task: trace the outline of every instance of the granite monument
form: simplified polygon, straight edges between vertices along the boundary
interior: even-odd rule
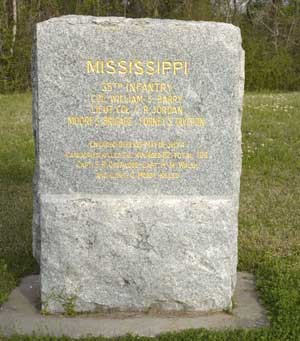
[[[244,76],[244,56],[239,28],[224,23],[147,19],[130,19],[113,17],[63,16],[37,24],[33,52],[33,119],[36,159],[34,184],[33,249],[41,270],[41,292],[43,309],[51,313],[63,312],[71,305],[75,311],[214,311],[230,308],[236,281],[239,191],[241,165],[241,119]]]

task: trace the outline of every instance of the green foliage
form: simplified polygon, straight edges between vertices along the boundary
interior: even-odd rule
[[[77,297],[74,295],[70,295],[72,296],[64,296],[61,298],[63,301],[62,305],[63,305],[64,310],[64,314],[69,317],[75,316],[76,315],[76,311],[75,309]]]
[[[246,54],[246,89],[253,90],[300,90],[300,63],[299,59],[300,51],[300,16],[299,14],[300,4],[299,0],[291,0],[289,5],[283,6],[279,0],[277,7],[270,6],[270,2],[257,2],[250,9],[248,15],[242,17],[238,23],[241,29],[243,38],[243,44]],[[299,9],[294,8],[297,1]]]
[[[279,90],[277,89],[290,90],[296,89],[299,87],[300,75],[295,72],[294,63],[292,56],[289,53],[286,48],[279,48],[276,54],[269,53],[271,51],[266,49],[267,43],[262,41],[256,41],[253,40],[245,42],[245,49],[250,52],[246,56],[245,68],[246,72],[246,89],[252,90],[250,89],[262,90],[266,89],[271,90]]]
[[[7,266],[3,259],[0,258],[0,305],[6,300],[10,292],[14,287],[16,283],[15,284],[15,280],[12,274],[8,272]]]
[[[32,207],[31,181],[32,177],[34,156],[31,123],[31,96],[27,94],[12,96],[0,95],[0,134],[1,138],[0,147],[0,258],[5,260],[5,271],[0,272],[0,283],[8,283],[6,287],[10,288],[12,281],[8,278],[14,278],[18,280],[21,276],[32,272],[36,270],[36,266],[31,254],[31,229]],[[5,295],[5,289],[6,284],[0,284],[0,296]]]
[[[13,44],[13,23],[11,6],[12,0],[0,2],[0,92],[22,91],[30,89],[31,85],[30,75],[31,71],[31,50],[33,31],[36,22],[42,21],[52,17],[69,14],[104,16],[111,15],[117,16],[165,18],[191,20],[207,20],[231,22],[241,27],[243,43],[246,54],[246,89],[251,90],[300,90],[300,5],[299,0],[289,0],[288,6],[285,1],[253,1],[249,3],[247,12],[241,13],[229,7],[227,0],[168,0],[164,1],[154,0],[131,0],[125,8],[121,0],[87,0],[81,1],[45,0],[17,1],[17,30],[15,42]]]
[[[63,310],[63,314],[68,317],[72,317],[78,315],[76,314],[80,314],[76,312],[76,306],[77,296],[72,294],[72,295],[67,294],[65,290],[61,290],[60,292],[51,292],[47,297],[42,303],[42,307],[41,314],[46,316],[50,314],[48,310],[49,306],[49,300],[53,301],[62,306]]]

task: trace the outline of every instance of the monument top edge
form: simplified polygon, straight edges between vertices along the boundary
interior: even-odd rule
[[[58,24],[60,23],[74,25],[82,24],[109,25],[113,26],[122,25],[152,25],[150,24],[158,25],[160,24],[165,25],[176,26],[201,27],[205,26],[208,28],[225,29],[234,30],[240,33],[239,27],[229,23],[209,21],[200,21],[184,20],[172,19],[144,18],[131,18],[111,16],[96,16],[74,15],[63,15],[65,16],[56,17],[37,23],[37,26],[45,25],[50,24]]]

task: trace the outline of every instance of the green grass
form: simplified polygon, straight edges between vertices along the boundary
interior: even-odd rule
[[[239,223],[239,270],[248,271],[255,273],[259,293],[267,308],[270,319],[270,327],[254,330],[231,330],[223,331],[191,330],[175,334],[164,334],[155,339],[160,340],[226,340],[230,341],[255,340],[300,340],[300,154],[300,93],[276,94],[258,94],[250,93],[245,98],[243,121],[243,172],[242,176]],[[23,275],[36,271],[37,267],[31,255],[31,224],[32,204],[31,183],[34,157],[31,127],[31,98],[29,93],[18,95],[0,95],[0,186],[1,190],[0,205],[0,304],[5,299],[10,291]],[[15,336],[10,340],[70,340],[67,338],[46,338]],[[117,340],[147,340],[149,339],[127,336]],[[85,340],[104,340],[104,338],[88,338]]]

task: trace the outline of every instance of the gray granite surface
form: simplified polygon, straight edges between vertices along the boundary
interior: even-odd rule
[[[239,28],[223,23],[143,19],[107,18],[76,16],[67,16],[48,20],[37,25],[33,55],[33,123],[36,146],[36,164],[34,180],[34,204],[33,237],[34,254],[41,264],[42,300],[51,312],[61,311],[62,307],[55,298],[61,291],[65,297],[76,297],[76,310],[131,309],[144,310],[156,305],[163,310],[220,310],[230,306],[235,280],[237,252],[237,222],[241,157],[241,116],[244,76],[244,58]]]

